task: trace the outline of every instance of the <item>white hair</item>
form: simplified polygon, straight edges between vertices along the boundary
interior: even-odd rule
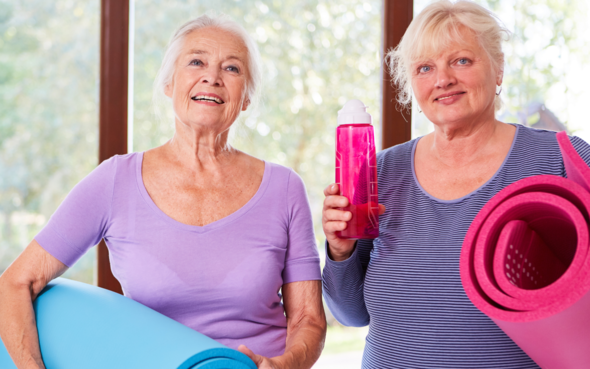
[[[234,21],[224,14],[218,15],[203,15],[196,18],[185,23],[175,32],[170,41],[164,55],[162,63],[155,79],[153,99],[156,107],[161,100],[165,95],[165,89],[172,81],[175,70],[177,60],[180,54],[186,36],[197,30],[210,27],[217,28],[230,33],[240,38],[246,47],[248,56],[246,64],[247,70],[246,97],[250,102],[250,106],[255,102],[257,94],[257,89],[260,85],[262,80],[261,64],[261,60],[257,45],[254,40],[241,25]]]
[[[413,19],[398,46],[387,53],[387,59],[392,80],[399,88],[397,100],[402,107],[409,107],[412,99],[411,74],[411,64],[420,58],[427,57],[429,53],[436,52],[461,39],[460,26],[464,26],[474,32],[481,46],[487,53],[495,72],[503,72],[504,66],[504,55],[501,44],[504,36],[506,40],[510,33],[494,13],[475,3],[467,0],[459,0],[454,3],[449,0],[439,0],[426,7],[417,17]],[[494,104],[496,112],[501,106],[500,97],[496,96]]]

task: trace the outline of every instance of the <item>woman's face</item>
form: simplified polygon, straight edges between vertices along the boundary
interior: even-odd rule
[[[203,128],[220,133],[228,129],[235,120],[241,111],[246,110],[249,102],[246,97],[247,73],[247,48],[239,37],[218,28],[209,27],[194,31],[187,35],[176,63],[172,83],[165,88],[166,95],[172,98],[177,123]]]
[[[474,33],[463,27],[461,31],[463,38],[433,57],[418,61],[412,64],[412,86],[415,96],[420,107],[428,119],[438,126],[457,127],[463,126],[488,119],[494,119],[495,114],[494,103],[496,88],[502,81],[502,73],[495,72],[487,53],[480,45]]]

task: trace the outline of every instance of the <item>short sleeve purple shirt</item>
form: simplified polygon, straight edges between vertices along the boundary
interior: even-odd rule
[[[240,209],[224,218],[204,226],[194,226],[181,223],[169,217],[156,206],[145,189],[142,178],[143,152],[114,157],[104,162],[74,188],[35,239],[46,251],[70,267],[91,247],[104,238],[109,249],[112,271],[122,285],[125,295],[232,348],[244,343],[256,353],[270,357],[281,355],[285,350],[286,320],[279,290],[283,284],[300,281],[321,279],[318,254],[313,233],[311,214],[303,182],[298,175],[288,168],[266,162],[262,182],[256,194]]]

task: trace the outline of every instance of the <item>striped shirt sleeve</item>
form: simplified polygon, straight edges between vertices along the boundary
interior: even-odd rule
[[[363,291],[364,287],[364,280],[373,244],[372,240],[359,240],[351,257],[346,260],[339,262],[332,260],[327,253],[328,245],[326,241],[326,263],[323,272],[323,294],[326,302],[331,312],[340,323],[346,326],[360,327],[368,325],[370,320],[368,312],[366,308]]]

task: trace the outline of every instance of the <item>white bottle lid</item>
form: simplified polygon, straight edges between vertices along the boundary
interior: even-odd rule
[[[353,99],[348,101],[340,111],[338,111],[338,116],[337,121],[339,125],[346,124],[372,124],[372,118],[370,114],[366,112],[367,107],[365,106],[363,102],[357,99]]]

